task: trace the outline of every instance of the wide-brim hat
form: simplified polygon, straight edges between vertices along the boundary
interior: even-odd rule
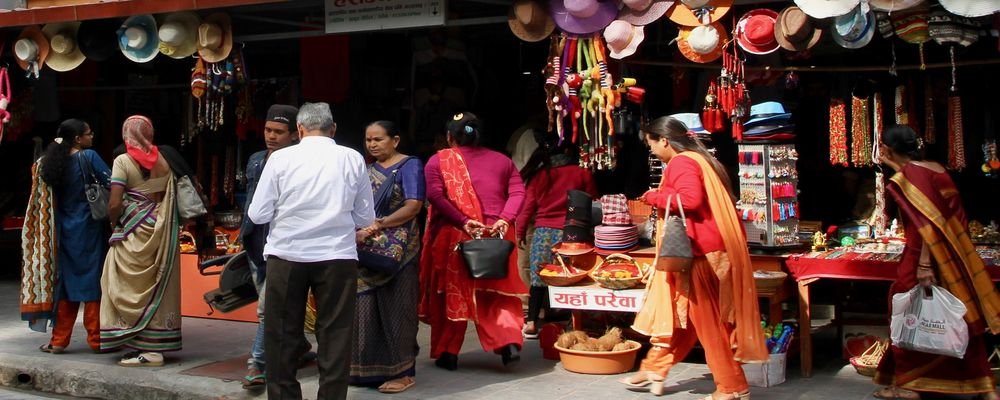
[[[833,40],[842,47],[849,49],[857,49],[866,46],[872,39],[877,28],[877,21],[873,11],[865,10],[865,5],[863,4],[858,6],[854,12],[837,18],[833,21],[832,36]]]
[[[618,12],[617,3],[613,0],[550,0],[550,6],[551,14],[555,23],[563,32],[581,35],[597,32],[603,29],[616,19]],[[569,2],[571,7],[566,7]]]
[[[939,44],[957,44],[966,47],[979,40],[980,23],[974,19],[955,15],[939,8],[932,11],[928,18],[928,29],[930,38]]]
[[[822,19],[841,16],[851,12],[857,7],[861,0],[795,0],[795,4],[806,14],[814,18]]]
[[[681,122],[687,127],[688,131],[700,135],[708,135],[711,133],[704,129],[701,119],[700,114],[696,113],[679,113],[667,116]]]
[[[668,18],[679,25],[692,27],[717,22],[729,11],[733,4],[734,0],[709,0],[711,1],[678,0],[667,12]]]
[[[1000,0],[939,0],[939,3],[950,13],[966,17],[980,17],[989,15],[995,13],[1000,12]]]
[[[135,62],[144,63],[153,60],[159,52],[159,41],[157,31],[157,24],[153,15],[138,15],[130,17],[123,22],[118,30],[118,44],[120,50],[125,57]]]
[[[199,26],[198,31],[198,52],[200,57],[206,62],[214,63],[222,61],[228,58],[233,48],[233,41],[231,20],[227,13],[215,13],[206,17]]]
[[[774,31],[778,16],[778,13],[769,9],[756,9],[750,11],[746,14],[738,21],[736,29],[736,40],[740,47],[751,54],[762,55],[769,54],[775,52],[780,46],[775,37]]]
[[[646,0],[648,1],[637,0],[638,4],[648,3],[645,8],[639,9],[632,8],[629,1],[624,1],[617,19],[623,20],[635,26],[642,26],[650,24],[663,17],[674,3],[674,0]]]
[[[189,57],[197,52],[198,38],[198,28],[200,24],[200,17],[196,13],[188,11],[170,13],[164,18],[158,30],[158,36],[160,40],[159,47],[159,52],[169,57],[176,59],[181,59]]]
[[[569,256],[576,256],[590,253],[594,251],[594,247],[591,243],[577,242],[560,242],[553,247],[553,251],[559,254]]]
[[[31,25],[24,28],[15,41],[15,58],[16,62],[23,70],[29,70],[29,65],[32,61],[36,62],[39,66],[43,65],[50,51],[48,41],[44,34],[39,27],[35,25]],[[27,40],[33,44],[31,55],[33,59],[22,59],[18,53],[16,44],[22,40]]]
[[[749,113],[750,117],[743,125],[749,127],[766,124],[775,124],[779,121],[785,121],[790,120],[792,114],[785,111],[783,104],[773,101],[767,101],[751,105]]]
[[[706,63],[714,61],[721,57],[725,45],[729,40],[728,33],[721,23],[716,22],[709,25],[704,25],[696,27],[681,26],[678,39],[678,48],[682,55],[691,61],[699,63]]]
[[[77,33],[77,45],[86,58],[98,62],[107,60],[119,50],[118,43],[117,29],[122,25],[117,20],[111,19],[106,19],[102,20],[88,20],[82,22]]]
[[[821,39],[823,30],[816,24],[811,21],[810,16],[799,7],[793,6],[780,11],[775,27],[775,38],[781,48],[791,51],[802,51],[807,50],[815,46]]]
[[[869,4],[872,9],[883,11],[892,12],[904,10],[914,7],[925,2],[925,0],[869,0]],[[982,0],[960,0],[957,2],[965,2],[974,3]]]
[[[635,53],[641,43],[644,39],[644,31],[643,26],[635,26],[623,20],[615,20],[606,27],[603,34],[604,39],[611,58],[620,59],[627,57]]]
[[[893,25],[895,34],[901,39],[912,44],[921,44],[930,40],[928,21],[929,11],[926,6],[919,6],[904,10],[890,13],[890,19]]]
[[[49,42],[49,54],[44,63],[53,70],[61,72],[71,70],[77,67],[85,61],[86,57],[81,51],[77,42],[78,33],[81,23],[76,21],[54,23],[46,24],[42,30]]]
[[[548,37],[555,30],[555,24],[551,17],[542,5],[537,0],[517,0],[511,7],[508,13],[508,24],[511,31],[515,36],[524,41],[529,42],[538,42]]]
[[[778,133],[789,133],[794,134],[795,124],[787,123],[779,123],[774,125],[758,125],[748,129],[743,132],[743,135],[755,136],[764,135],[768,135]]]

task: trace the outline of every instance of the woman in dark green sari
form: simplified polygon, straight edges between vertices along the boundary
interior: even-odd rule
[[[366,149],[375,160],[368,169],[374,193],[378,193],[381,185],[390,185],[385,205],[376,197],[377,222],[372,226],[358,231],[359,250],[372,247],[396,254],[400,259],[398,272],[385,272],[366,267],[363,256],[359,276],[353,350],[350,374],[352,384],[376,387],[382,393],[396,393],[404,391],[414,384],[415,358],[418,352],[416,337],[418,328],[417,307],[419,299],[419,278],[417,262],[420,251],[419,229],[416,219],[424,203],[425,187],[422,164],[418,159],[399,153],[400,135],[394,124],[388,121],[376,121],[366,128]]]

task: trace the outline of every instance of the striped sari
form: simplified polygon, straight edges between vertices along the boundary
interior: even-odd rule
[[[141,351],[158,352],[181,350],[181,330],[178,239],[179,221],[175,199],[174,175],[145,179],[137,164],[126,154],[115,159],[111,184],[125,187],[124,210],[110,240],[111,247],[105,261],[101,284],[104,297],[101,306],[101,349],[128,347]],[[163,198],[158,202],[153,199],[161,192]]]
[[[986,353],[984,332],[1000,333],[1000,298],[989,277],[982,260],[977,254],[968,234],[965,216],[958,190],[946,172],[939,172],[910,162],[893,176],[888,190],[899,209],[906,234],[906,246],[899,266],[897,279],[891,288],[891,294],[906,292],[917,285],[916,272],[922,247],[926,242],[932,255],[933,268],[940,285],[963,301],[968,310],[964,318],[969,326],[969,345],[963,359],[917,352],[892,346],[883,357],[874,380],[878,384],[898,386],[912,391],[962,394],[985,393],[993,390],[994,384]]]

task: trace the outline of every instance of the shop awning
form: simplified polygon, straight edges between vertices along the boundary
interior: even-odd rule
[[[0,0],[0,27],[19,26],[66,21],[75,21],[129,16],[143,14],[151,14],[190,10],[284,2],[289,0],[102,0]]]

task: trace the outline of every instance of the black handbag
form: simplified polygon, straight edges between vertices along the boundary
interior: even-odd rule
[[[693,261],[691,242],[686,229],[686,222],[679,193],[676,197],[679,215],[670,215],[669,210],[673,194],[668,197],[666,214],[662,229],[663,233],[658,256],[655,265],[657,270],[669,272],[683,272],[689,269]]]
[[[96,177],[88,160],[86,163],[81,152],[77,158],[83,176],[84,186],[84,191],[90,210],[91,216],[93,220],[103,220],[108,217],[110,192],[108,188],[104,187]]]
[[[508,275],[509,258],[514,249],[514,242],[501,238],[476,238],[459,243],[458,249],[461,253],[468,267],[471,276],[475,279],[505,279]]]

